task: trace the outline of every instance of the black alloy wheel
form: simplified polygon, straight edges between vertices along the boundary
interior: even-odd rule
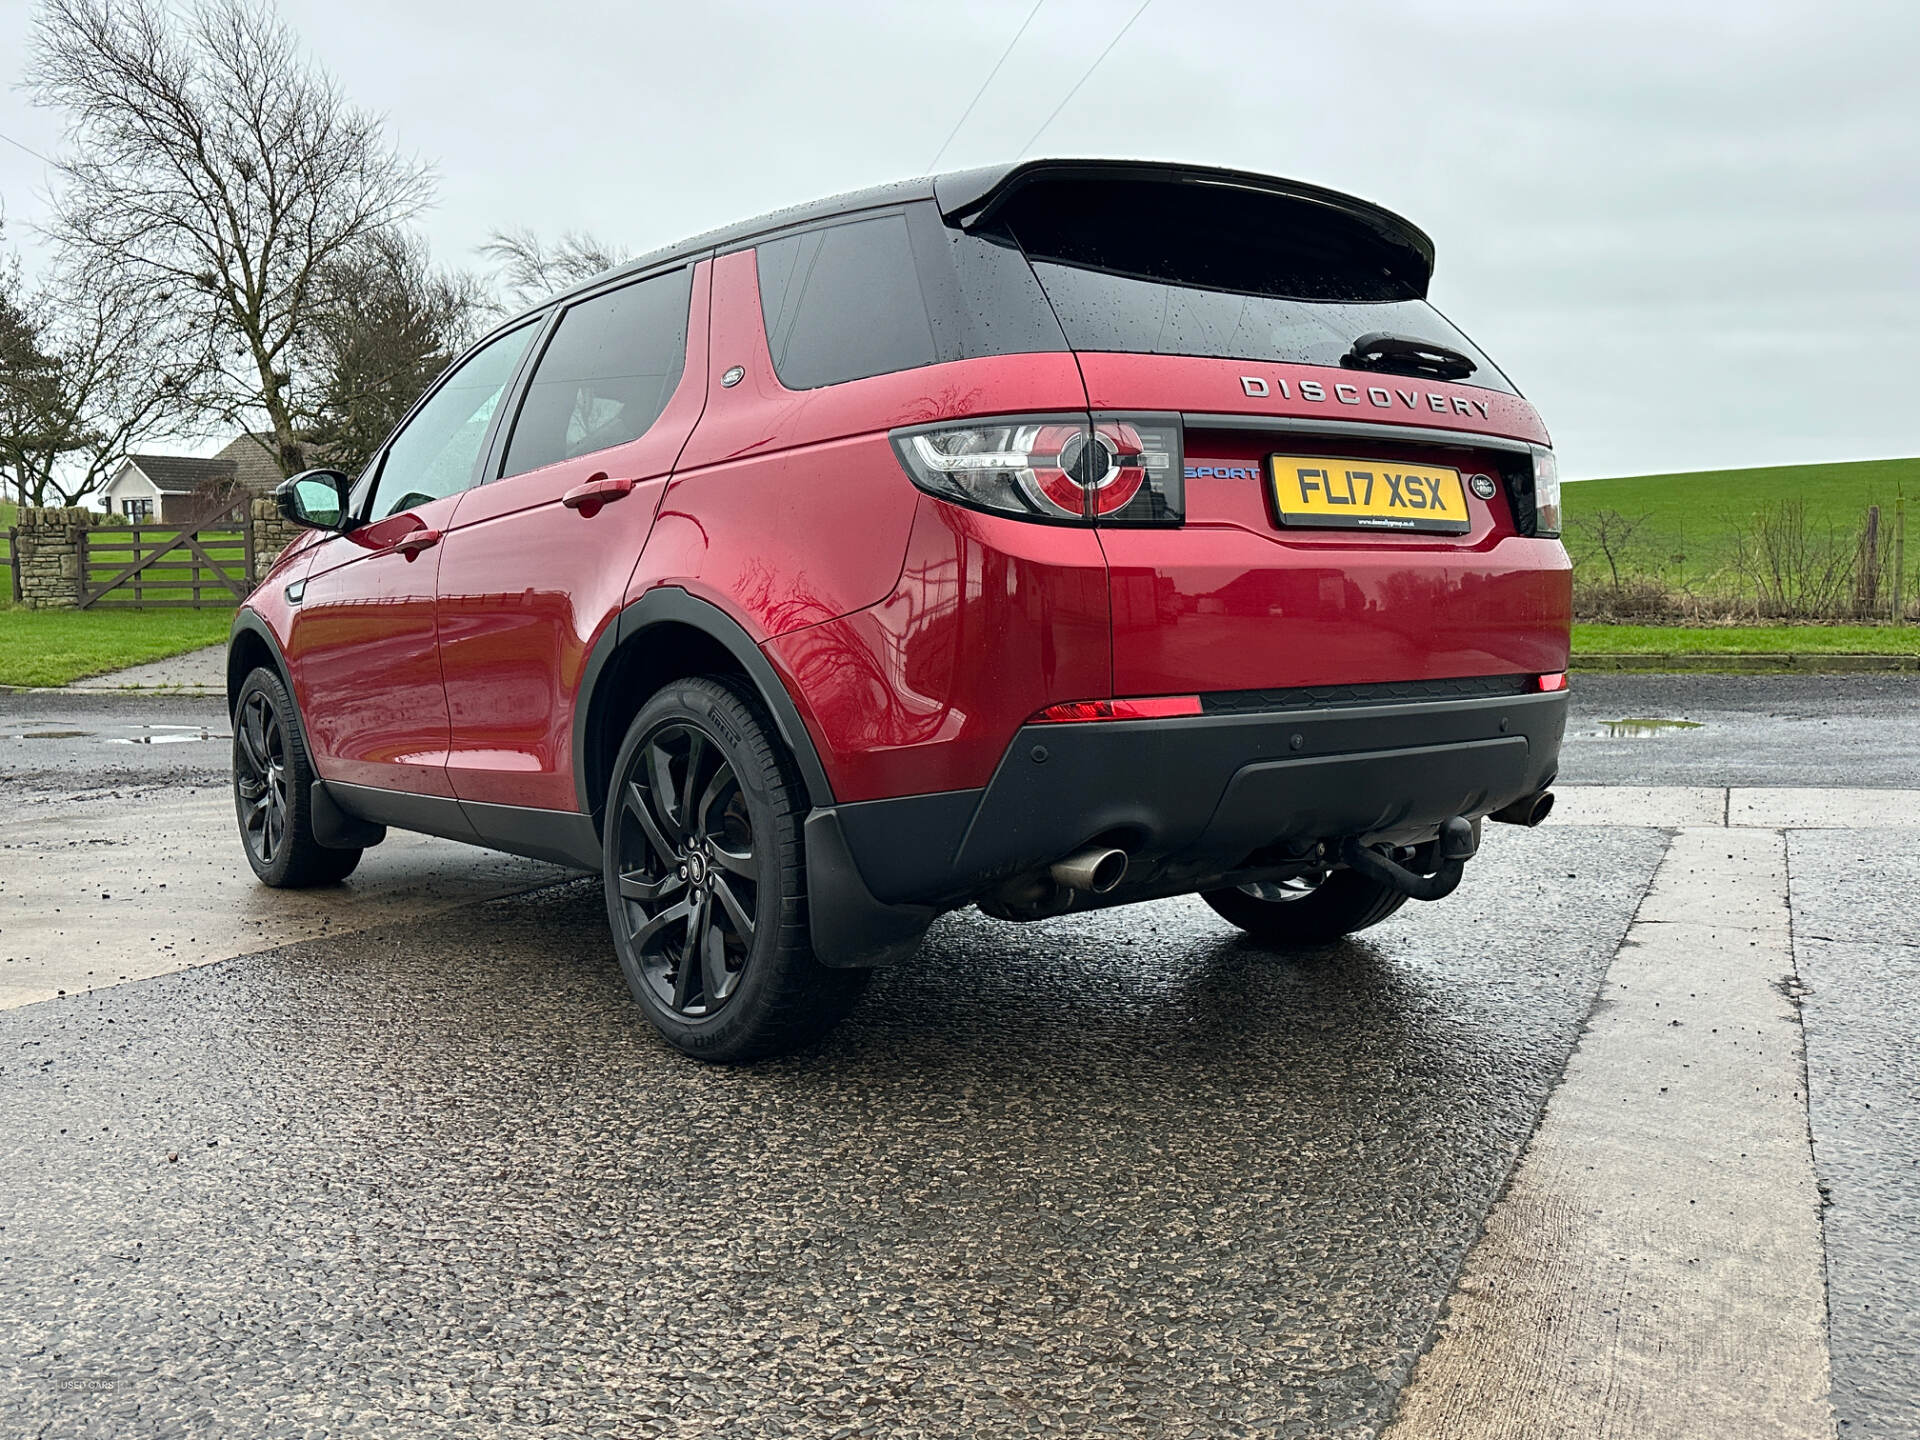
[[[1259,882],[1200,893],[1202,898],[1213,910],[1264,945],[1282,950],[1328,946],[1345,936],[1382,922],[1405,905],[1407,897],[1354,870],[1342,868],[1287,880]]]
[[[848,1013],[868,982],[869,971],[822,966],[811,950],[803,824],[809,812],[808,794],[757,695],[737,676],[673,680],[652,696],[633,719],[612,768],[605,807],[603,880],[616,953],[631,992],[661,1037],[684,1053],[709,1062],[741,1063],[790,1050],[816,1039]]]
[[[624,937],[656,999],[678,1016],[698,1020],[714,1015],[734,997],[754,947],[760,883],[753,822],[737,774],[716,740],[690,722],[664,724],[643,742],[622,785],[614,841]]]
[[[311,821],[311,789],[315,779],[299,717],[283,681],[275,671],[263,666],[247,675],[234,704],[232,767],[236,814],[248,863],[260,880],[275,888],[301,888],[336,883],[354,870],[362,857],[362,849],[325,847],[314,836]]]
[[[243,838],[258,867],[270,867],[289,841],[289,815],[286,732],[265,688],[248,692],[235,716],[235,780]]]

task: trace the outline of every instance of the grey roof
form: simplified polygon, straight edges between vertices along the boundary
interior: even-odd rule
[[[273,438],[270,434],[243,433],[216,454],[213,459],[230,463],[234,468],[234,475],[242,487],[255,493],[264,494],[271,492],[284,478],[278,460]]]
[[[147,454],[131,454],[126,458],[162,492],[168,494],[188,494],[207,481],[233,478],[236,472],[232,459],[191,457]]]

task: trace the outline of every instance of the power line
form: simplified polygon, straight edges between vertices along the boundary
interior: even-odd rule
[[[0,133],[0,140],[55,168],[60,168],[58,163],[41,153],[3,133]]]
[[[1153,0],[1145,0],[1119,30],[1088,69],[1069,91],[1023,147],[1019,153],[1024,156],[1064,109],[1151,4]]]
[[[946,152],[1018,43],[1046,1],[1037,0],[1034,5],[1000,57],[979,88],[927,168],[931,173]]]

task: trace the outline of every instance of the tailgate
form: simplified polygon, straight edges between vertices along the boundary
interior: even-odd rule
[[[1117,695],[1182,694],[1552,672],[1567,666],[1571,573],[1558,542],[1522,536],[1515,512],[1532,475],[1529,442],[1543,435],[1525,401],[1430,381],[1386,380],[1394,404],[1434,424],[1343,419],[1334,386],[1353,386],[1351,373],[1310,367],[1255,367],[1221,360],[1088,353],[1080,356],[1094,409],[1177,410],[1183,415],[1186,524],[1178,529],[1103,529],[1114,618],[1114,682]],[[1242,382],[1257,368],[1267,394],[1251,396]],[[1437,487],[1446,512],[1431,508]],[[1418,411],[1394,391],[1413,394]]]
[[[1110,569],[1115,695],[1148,696],[1545,673],[1566,668],[1570,622],[1571,571],[1557,539],[1534,537],[1534,449],[1547,441],[1537,415],[1487,356],[1426,301],[1432,244],[1415,226],[1365,201],[1264,176],[1114,162],[1041,162],[1009,175],[973,210],[956,194],[954,211],[1021,248],[1079,362],[1094,416],[1181,416],[1185,521],[1176,528],[1106,522],[1098,530]]]

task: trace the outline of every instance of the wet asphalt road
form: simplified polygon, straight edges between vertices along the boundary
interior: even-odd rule
[[[1912,831],[1795,832],[1789,839],[1789,862],[1796,898],[1794,943],[1797,974],[1809,993],[1802,1004],[1816,1168],[1824,1194],[1835,1405],[1842,1437],[1920,1437],[1920,1176],[1920,1003],[1920,863]]]
[[[1563,783],[1616,785],[1825,786],[1920,788],[1920,674],[1756,676],[1577,674],[1573,677],[1573,701],[1561,778]],[[1702,727],[1641,736],[1611,733],[1605,722],[1636,718],[1686,719]]]
[[[227,777],[231,734],[223,699],[181,696],[0,691],[0,787],[69,791],[104,785],[217,783]]]
[[[1367,1434],[1383,1422],[1483,1217],[1559,1075],[1664,842],[1653,832],[1551,826],[1530,834],[1495,828],[1463,891],[1304,963],[1264,955],[1190,900],[1016,929],[970,915],[945,919],[914,966],[879,978],[858,1014],[816,1053],[739,1073],[690,1066],[656,1043],[625,996],[591,881],[0,1014],[0,1431],[38,1436],[483,1434],[521,1423],[568,1435],[841,1434]],[[1916,869],[1898,835],[1845,832],[1792,838],[1796,914],[1817,1167],[1826,1191],[1836,1404],[1846,1435],[1912,1436],[1916,1206]],[[1569,783],[1919,785],[1920,683],[1895,677],[1580,677],[1562,779]],[[220,725],[219,701],[0,695],[0,787],[34,791],[218,780],[225,742],[108,745],[140,724]],[[1648,740],[1605,738],[1597,722],[1635,714],[1706,719],[1706,728]]]
[[[52,1435],[487,1433],[501,1423],[542,1423],[560,1434],[1090,1434],[1367,1434],[1383,1420],[1469,1244],[1562,1066],[1663,842],[1651,831],[1564,830],[1533,846],[1496,838],[1464,893],[1303,964],[1254,950],[1193,901],[1015,931],[979,917],[949,917],[915,966],[880,978],[856,1016],[817,1053],[740,1073],[688,1065],[652,1038],[624,993],[591,881],[455,913],[427,927],[313,944],[0,1014],[0,1107],[10,1117],[0,1171],[0,1365],[9,1433]],[[1506,933],[1518,898],[1547,894],[1522,944]]]

